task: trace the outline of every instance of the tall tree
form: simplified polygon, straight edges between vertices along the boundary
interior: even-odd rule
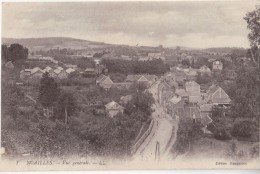
[[[45,73],[42,78],[40,82],[40,84],[38,100],[43,107],[47,110],[47,116],[50,117],[50,111],[54,112],[53,111],[53,108],[58,98],[60,91],[60,90],[57,83],[55,82],[53,78],[50,77],[48,73]]]
[[[66,124],[68,123],[68,117],[72,116],[75,112],[76,108],[76,103],[75,98],[74,98],[72,93],[66,92],[61,92],[61,95],[59,96],[55,110],[55,117],[57,118],[64,119]]]
[[[2,43],[1,48],[2,53],[1,51],[2,60],[2,64],[5,63],[10,60],[10,55],[9,50],[7,46],[8,45],[3,45]]]
[[[259,64],[259,60],[260,52],[259,54],[260,36],[260,8],[258,7],[256,7],[256,9],[254,11],[247,13],[245,19],[247,23],[247,28],[251,30],[252,31],[248,34],[248,38],[250,42],[251,48],[250,53],[251,51],[251,57],[254,62],[258,62]]]
[[[14,62],[20,60],[26,60],[28,57],[28,49],[19,44],[11,44],[9,48],[8,48],[10,55],[10,60]]]

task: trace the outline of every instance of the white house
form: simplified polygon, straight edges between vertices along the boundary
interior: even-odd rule
[[[122,114],[124,110],[124,107],[123,107],[114,101],[111,102],[105,105],[106,110],[109,116],[110,117],[112,118],[116,115],[121,112]]]
[[[223,63],[221,61],[217,60],[213,62],[213,65],[212,69],[215,70],[222,70],[223,68]]]
[[[205,65],[204,65],[200,67],[199,71],[202,73],[210,73],[211,71],[209,67]]]

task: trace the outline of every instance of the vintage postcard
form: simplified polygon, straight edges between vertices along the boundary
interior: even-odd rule
[[[131,2],[117,1],[45,2],[2,2],[1,41],[1,111],[0,171],[100,170],[143,169],[260,169],[259,146],[260,88],[260,10],[259,1],[136,1]]]

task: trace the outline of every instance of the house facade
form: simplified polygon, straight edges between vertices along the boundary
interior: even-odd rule
[[[109,76],[106,76],[102,74],[97,78],[96,83],[97,85],[107,90],[111,88],[112,87],[114,83],[113,82],[110,78]]]
[[[212,69],[215,70],[223,70],[223,63],[221,61],[217,60],[212,62],[214,63],[213,64]]]
[[[219,86],[217,85],[213,85],[207,90],[206,97],[206,102],[210,104],[217,105],[229,105],[231,102],[231,100],[227,93]]]
[[[123,107],[116,102],[114,101],[111,102],[105,105],[106,111],[109,117],[113,118],[113,117],[119,113],[123,113],[124,111],[124,107]]]
[[[202,101],[200,90],[200,85],[194,81],[190,81],[185,83],[185,88],[188,94],[189,98],[189,102],[192,103],[201,103]]]

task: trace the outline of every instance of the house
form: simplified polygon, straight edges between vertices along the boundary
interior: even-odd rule
[[[213,104],[202,104],[200,107],[201,115],[203,116],[207,116],[208,115],[209,117],[213,108]]]
[[[188,93],[189,97],[191,95],[200,95],[200,85],[194,81],[190,81],[185,83],[185,88]]]
[[[111,102],[105,105],[106,113],[107,111],[108,116],[112,118],[119,113],[123,113],[124,109],[124,107],[123,107],[114,101]]]
[[[120,98],[120,102],[124,105],[125,105],[130,101],[131,101],[133,97],[131,96],[133,95],[125,95],[127,96],[123,96]]]
[[[93,68],[86,68],[85,71],[86,74],[90,75],[94,75],[95,69]]]
[[[77,70],[77,65],[68,64],[64,65],[67,67],[65,68],[71,68],[75,70],[76,68]]]
[[[100,64],[96,65],[95,70],[94,70],[96,75],[100,75],[102,73],[104,73],[102,72],[106,69],[104,65],[98,65]]]
[[[206,101],[208,104],[219,105],[229,105],[231,101],[230,97],[227,94],[220,86],[212,84],[214,85],[210,86],[206,93]]]
[[[184,108],[185,102],[184,98],[183,98],[180,96],[175,96],[170,99],[170,104],[167,109],[171,114],[175,114],[179,115],[183,110]]]
[[[55,69],[54,72],[58,78],[58,74],[62,71],[59,69]]]
[[[169,93],[172,89],[170,85],[165,81],[161,81],[163,82],[159,83],[158,88],[158,93],[157,91],[158,95],[158,102],[162,105],[163,105],[163,101],[165,101],[165,97],[164,99],[165,93],[168,94],[169,94]]]
[[[76,70],[72,68],[68,68],[67,70],[66,68],[66,72],[69,74],[76,71]]]
[[[59,66],[55,69],[63,70],[63,68]]]
[[[97,78],[96,83],[97,85],[107,90],[108,89],[110,89],[113,85],[114,84],[112,80],[111,80],[109,76],[106,76],[102,74]]]
[[[141,57],[137,60],[140,61],[149,61],[151,59],[148,57]]]
[[[199,72],[202,73],[211,73],[211,71],[209,67],[205,65],[204,65],[200,67]]]
[[[57,78],[57,74],[55,73],[53,69],[50,69],[48,72],[50,77],[55,78]]]
[[[21,70],[20,73],[20,79],[24,79],[28,78],[31,74],[31,69],[23,69],[25,70]]]
[[[191,103],[202,103],[202,100],[200,90],[200,85],[194,81],[190,81],[185,83],[185,88],[188,94],[190,104]]]
[[[61,70],[57,75],[58,78],[60,79],[64,79],[68,78],[68,74],[65,70]]]
[[[13,70],[14,68],[14,66],[12,62],[11,61],[7,61],[9,62],[5,63],[5,68],[9,70]]]
[[[222,70],[223,68],[223,63],[221,61],[217,60],[215,61],[213,61],[213,65],[212,69],[215,70]]]
[[[152,85],[156,80],[158,78],[154,75],[128,75],[126,79],[126,82],[134,82],[143,83],[147,85],[148,86]]]
[[[33,79],[37,79],[42,78],[42,77],[44,73],[44,71],[38,67],[34,67],[36,68],[31,69],[31,76],[29,76]]]
[[[48,66],[44,69],[42,70],[45,72],[49,72],[52,68]]]

